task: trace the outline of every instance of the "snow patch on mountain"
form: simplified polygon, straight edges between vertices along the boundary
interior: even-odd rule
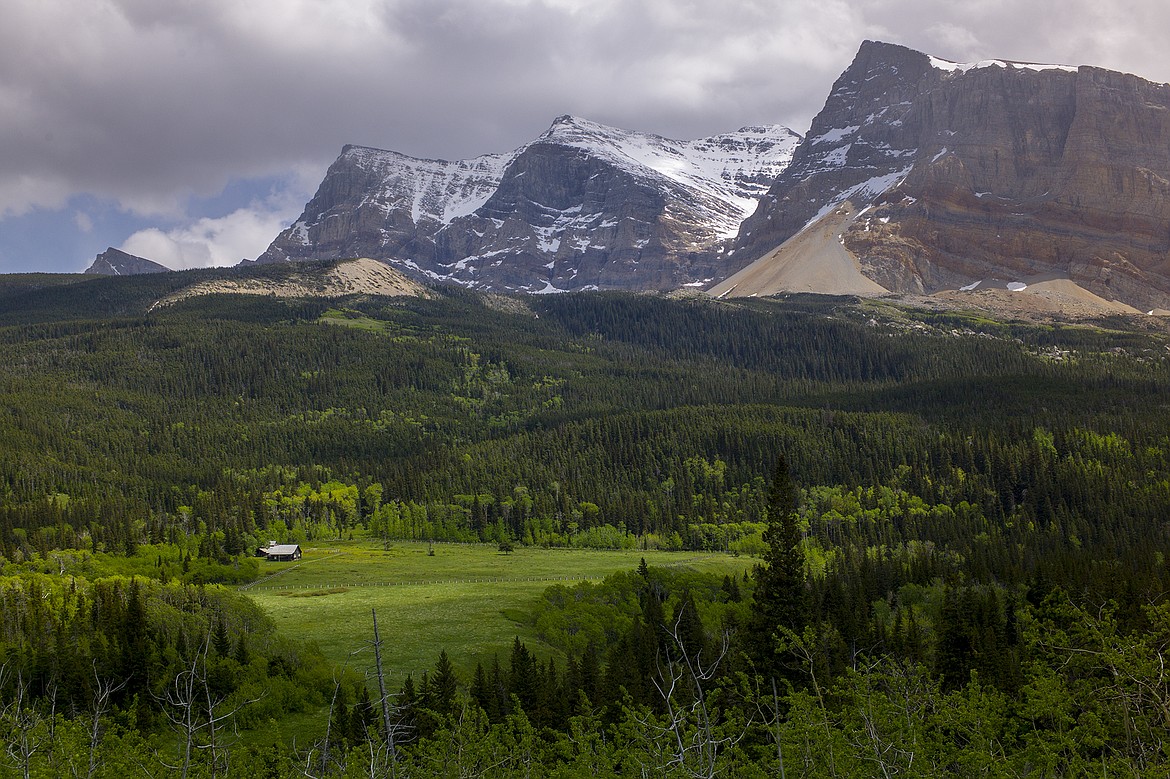
[[[459,217],[473,213],[482,206],[498,187],[507,167],[523,148],[504,154],[491,154],[465,160],[453,161],[419,159],[395,152],[349,145],[343,152],[343,158],[382,181],[380,186],[366,197],[366,202],[378,203],[387,213],[409,202],[412,220],[416,223],[426,220],[447,224]]]
[[[863,203],[868,204],[856,215],[859,216],[869,209],[869,205],[880,196],[900,185],[913,169],[913,165],[882,175],[876,176],[848,188],[835,195],[809,220],[799,232],[803,232],[818,222],[847,201],[853,201],[855,206]]]
[[[1002,60],[984,60],[973,63],[958,63],[930,56],[930,65],[936,69],[952,73],[965,73],[971,70],[995,67],[1007,69],[1025,69],[1035,71],[1058,70],[1070,72],[1077,72],[1078,68],[1074,66],[1054,64],[1028,63]]]
[[[576,117],[563,116],[533,143],[543,142],[578,148],[607,160],[626,171],[641,176],[657,175],[712,200],[711,210],[726,212],[719,226],[720,235],[733,235],[740,221],[750,214],[772,181],[788,165],[801,136],[782,126],[745,127],[738,131],[690,141],[678,141],[651,134],[617,129]],[[526,144],[510,152],[454,161],[418,159],[397,152],[347,145],[342,157],[381,181],[377,189],[367,194],[361,205],[376,204],[388,213],[410,203],[411,219],[417,224],[426,219],[446,225],[481,208],[498,188],[510,163],[532,144]],[[303,225],[298,224],[297,237],[303,237]]]
[[[689,141],[678,141],[653,134],[617,129],[574,116],[562,116],[537,140],[581,149],[609,161],[618,167],[635,175],[645,176],[655,174],[721,205],[728,212],[719,233],[733,235],[739,223],[751,213],[772,182],[789,164],[801,137],[788,128],[777,125],[745,127],[735,132]]]

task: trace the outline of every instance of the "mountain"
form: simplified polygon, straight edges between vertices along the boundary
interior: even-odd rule
[[[740,229],[729,270],[743,269],[711,290],[716,295],[768,294],[785,288],[835,292],[842,283],[855,293],[979,293],[991,287],[1002,299],[1036,284],[1074,300],[1129,310],[1167,308],[1170,297],[1170,86],[1103,69],[997,61],[957,64],[899,46],[867,41],[838,80],[788,166]]]
[[[432,293],[422,285],[384,264],[368,258],[360,258],[336,262],[298,265],[288,273],[277,275],[263,273],[265,269],[252,269],[247,266],[190,284],[160,299],[150,306],[151,310],[197,296],[217,294],[259,295],[271,298],[333,298],[354,295],[369,295],[391,297],[430,297]]]
[[[171,269],[151,260],[135,256],[114,248],[110,247],[105,252],[98,254],[91,266],[83,272],[87,274],[110,275],[134,275],[166,272]]]
[[[421,277],[486,289],[537,292],[595,288],[666,289],[709,283],[723,273],[722,251],[778,174],[786,167],[800,136],[783,126],[752,127],[695,141],[680,141],[610,127],[564,115],[537,139],[509,153],[452,162],[417,159],[394,152],[355,146],[345,147],[298,220],[278,237],[257,261],[261,263],[364,256],[382,260]]]

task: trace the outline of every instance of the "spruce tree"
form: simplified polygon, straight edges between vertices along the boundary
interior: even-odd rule
[[[126,690],[127,696],[137,693],[145,693],[148,688],[147,668],[150,660],[149,652],[148,629],[145,602],[138,580],[132,576],[128,587],[125,608],[122,614],[122,626],[120,669],[122,678],[127,679]]]
[[[455,700],[457,688],[457,681],[453,667],[445,650],[441,650],[434,675],[431,681],[432,707],[435,712],[444,717],[450,716],[455,711]]]
[[[530,714],[534,711],[537,688],[535,674],[535,661],[530,652],[518,637],[515,637],[511,656],[509,680],[511,693],[516,696],[524,712]]]
[[[336,747],[344,752],[349,742],[348,738],[350,734],[351,715],[347,699],[348,697],[346,687],[342,685],[337,688],[331,712],[331,720],[328,733],[331,747]]]
[[[681,598],[677,606],[674,622],[675,641],[681,643],[687,654],[693,660],[698,658],[706,647],[706,637],[704,627],[692,594],[688,589]],[[676,654],[678,650],[677,646],[672,646],[671,651]]]
[[[498,656],[493,656],[493,662],[489,682],[490,693],[489,704],[485,709],[491,723],[501,723],[510,711],[510,693],[505,675],[500,665]]]
[[[373,705],[369,696],[369,691],[365,684],[360,684],[358,688],[357,700],[351,709],[351,719],[349,725],[349,739],[351,744],[361,744],[367,742],[369,729],[376,721]]]
[[[413,733],[417,726],[417,711],[420,701],[420,697],[416,691],[412,674],[407,674],[400,691],[398,713],[398,724],[402,725],[408,733]],[[374,725],[380,730],[384,727],[375,716]],[[381,737],[385,738],[387,734],[383,733]]]
[[[774,469],[767,504],[766,527],[763,538],[767,546],[762,562],[754,570],[755,586],[751,618],[748,625],[746,647],[758,671],[767,676],[784,676],[777,648],[777,638],[782,628],[800,634],[807,623],[807,598],[805,588],[804,556],[797,511],[798,493],[790,478],[785,457],[781,454]]]
[[[741,596],[737,580],[730,575],[725,575],[721,586],[721,590],[724,594],[726,598],[726,602],[740,602]]]
[[[216,656],[220,658],[228,657],[231,653],[231,643],[223,616],[221,613],[215,620],[211,638],[212,648]]]
[[[472,700],[486,712],[490,711],[492,693],[488,681],[487,676],[483,668],[482,663],[477,662],[469,692]]]

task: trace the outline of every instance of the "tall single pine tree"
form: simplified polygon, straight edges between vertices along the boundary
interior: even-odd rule
[[[768,544],[762,563],[756,566],[754,574],[756,580],[751,619],[747,629],[746,647],[757,669],[766,677],[781,677],[785,675],[777,649],[777,636],[781,628],[800,634],[807,623],[808,611],[805,583],[805,562],[797,511],[798,493],[790,478],[785,457],[781,454],[773,472],[767,505],[766,528],[762,539]]]
[[[453,667],[445,650],[441,650],[435,672],[431,681],[432,699],[432,707],[434,711],[443,717],[447,717],[454,713],[457,688],[457,681]]]

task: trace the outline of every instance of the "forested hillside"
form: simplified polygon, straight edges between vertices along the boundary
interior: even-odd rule
[[[1116,535],[1113,522],[1149,527],[1164,498],[1166,452],[1167,343],[1162,335],[1073,328],[994,324],[948,315],[860,309],[844,301],[802,300],[729,305],[705,300],[613,295],[554,296],[493,307],[469,293],[450,292],[438,300],[285,303],[266,299],[204,298],[129,319],[65,319],[6,327],[0,337],[9,365],[3,376],[0,544],[7,560],[54,548],[113,549],[204,533],[235,539],[268,537],[272,521],[298,539],[346,532],[359,523],[393,535],[433,539],[509,536],[527,543],[566,544],[578,533],[606,525],[651,538],[648,543],[696,546],[713,543],[696,526],[759,523],[765,470],[779,452],[787,451],[795,478],[805,487],[896,488],[929,504],[969,505],[988,527],[1056,526],[1086,541]]]
[[[607,582],[605,591],[553,591],[532,618],[561,670],[514,648],[511,662],[460,681],[440,665],[431,679],[412,680],[395,723],[411,726],[403,759],[417,775],[450,775],[433,764],[456,737],[513,750],[524,738],[546,769],[626,773],[635,764],[696,775],[774,773],[784,749],[816,731],[825,738],[803,753],[807,773],[822,775],[983,775],[978,768],[1010,756],[1013,775],[1076,775],[1087,764],[1140,773],[1166,765],[1152,734],[1169,724],[1170,692],[1152,670],[1165,651],[1170,531],[1170,338],[1122,320],[1097,327],[1014,323],[818,297],[728,302],[627,294],[582,294],[511,299],[446,289],[433,299],[279,300],[208,296],[149,311],[172,287],[159,276],[0,288],[0,582],[6,602],[0,633],[4,700],[54,700],[60,711],[93,711],[94,692],[127,677],[107,706],[134,715],[147,735],[166,721],[168,678],[198,660],[221,673],[221,705],[246,701],[265,678],[302,679],[298,707],[330,703],[317,658],[277,643],[215,638],[249,612],[210,584],[246,582],[257,574],[248,557],[257,544],[345,537],[474,540],[523,545],[704,549],[770,555],[755,577],[720,582],[650,571]],[[800,552],[791,572],[802,606],[775,634],[752,624],[762,609],[752,600],[779,548]],[[125,673],[134,619],[166,623],[156,602],[189,615],[182,631],[149,631],[150,680]],[[386,728],[364,708],[348,718],[335,758]],[[947,700],[970,717],[951,749],[934,732]],[[647,735],[655,726],[666,740],[686,733],[709,746],[677,756]],[[773,468],[782,455],[794,485],[791,506],[777,501]],[[896,708],[914,712],[897,733],[873,730]],[[722,661],[709,677],[684,666],[687,655]],[[49,637],[75,649],[51,659],[38,646]],[[612,733],[582,758],[582,732]],[[1071,700],[1094,709],[1092,723],[1066,707]],[[696,702],[711,703],[706,724],[694,719]],[[500,775],[517,764],[485,755]],[[210,772],[230,759],[211,750]],[[673,672],[677,698],[660,690]],[[790,542],[774,527],[787,516]]]

